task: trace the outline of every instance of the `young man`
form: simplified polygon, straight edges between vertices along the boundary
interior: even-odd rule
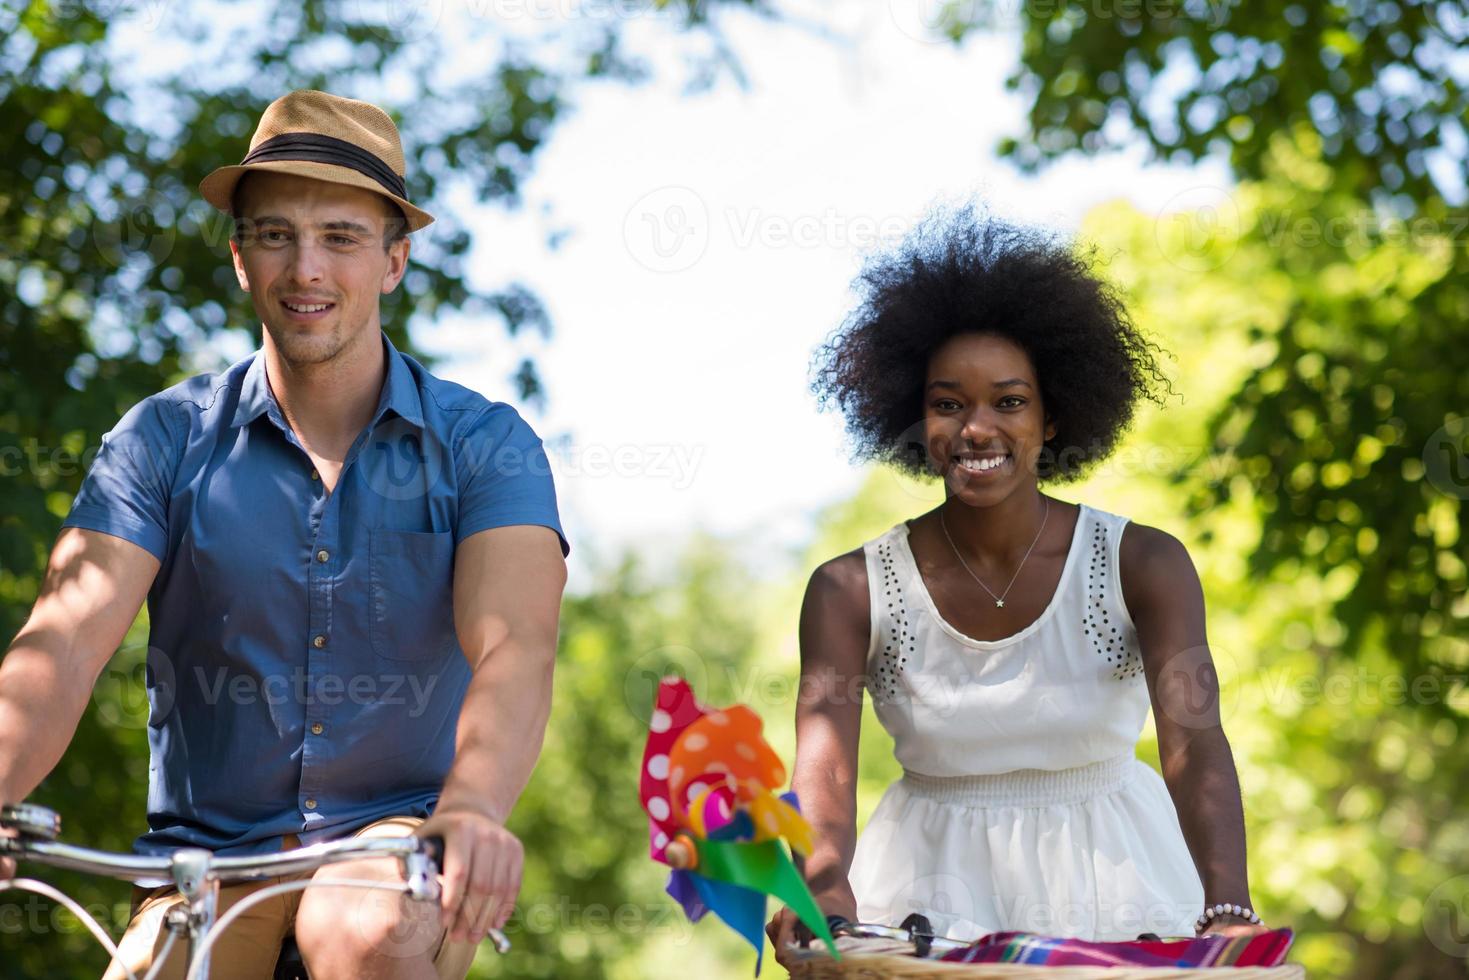
[[[98,676],[147,598],[149,611],[149,828],[136,845],[145,854],[196,845],[224,854],[257,854],[353,835],[438,834],[445,840],[442,915],[428,917],[375,891],[317,888],[258,906],[215,948],[213,978],[269,976],[283,934],[293,929],[313,978],[464,977],[478,940],[507,920],[519,887],[523,851],[504,824],[537,759],[547,719],[566,551],[541,440],[512,408],[435,377],[393,347],[380,328],[379,296],[395,289],[406,270],[410,233],[434,220],[406,200],[399,133],[381,108],[317,92],[301,90],[268,107],[241,166],[218,169],[200,185],[205,199],[236,216],[233,267],[264,326],[262,350],[221,374],[190,379],[141,402],[108,434],[55,546],[35,610],[0,664],[0,803],[24,800],[62,756]],[[122,958],[141,975],[161,943],[162,912],[181,899],[168,887],[137,891]],[[397,878],[395,860],[332,865],[315,878]],[[223,890],[223,910],[267,882]],[[177,944],[163,975],[183,977],[183,944]]]

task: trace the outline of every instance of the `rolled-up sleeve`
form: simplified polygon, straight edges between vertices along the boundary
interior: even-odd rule
[[[459,439],[454,454],[459,483],[459,512],[455,541],[456,545],[472,534],[490,528],[517,525],[536,525],[551,528],[558,536],[564,556],[571,550],[560,522],[550,461],[540,438],[512,407],[498,402],[485,408]]]
[[[97,531],[123,538],[149,551],[162,562],[166,560],[168,545],[168,518],[170,493],[179,460],[181,418],[176,405],[158,394],[135,405],[102,440],[101,446],[90,467],[63,526]]]

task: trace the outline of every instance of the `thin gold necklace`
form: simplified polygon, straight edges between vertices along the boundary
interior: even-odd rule
[[[947,527],[943,507],[940,508],[940,522],[946,538],[958,561],[968,574],[994,599],[997,608],[1003,608],[1005,598],[1043,532],[1049,512],[1049,498],[1047,498],[1042,522],[1035,538],[1022,559],[1004,592],[997,596],[970,568],[957,547]]]

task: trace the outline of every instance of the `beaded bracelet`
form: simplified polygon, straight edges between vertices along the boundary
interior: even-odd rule
[[[1196,934],[1202,934],[1214,918],[1221,915],[1232,915],[1246,920],[1251,924],[1263,925],[1263,921],[1252,909],[1238,905],[1219,904],[1206,908],[1196,921]]]

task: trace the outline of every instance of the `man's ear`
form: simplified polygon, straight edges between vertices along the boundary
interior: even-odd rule
[[[388,261],[386,270],[382,281],[381,290],[382,294],[390,294],[397,286],[406,272],[407,263],[410,252],[410,243],[408,237],[404,236],[390,243],[388,249]]]
[[[238,242],[233,236],[229,242],[234,267],[239,285],[244,292],[250,292],[250,286]]]

